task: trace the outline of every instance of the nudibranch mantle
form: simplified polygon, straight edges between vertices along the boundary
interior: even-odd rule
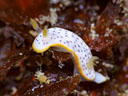
[[[62,28],[54,27],[56,28],[51,28],[47,29],[47,37],[44,37],[43,34],[43,29],[38,35],[35,39],[32,46],[34,51],[38,53],[42,53],[49,49],[51,47],[53,47],[57,49],[55,50],[65,51],[65,50],[69,52],[73,55],[74,59],[75,62],[79,72],[82,76],[82,77],[86,79],[87,80],[92,81],[98,82],[96,81],[95,81],[96,75],[96,73],[93,67],[89,68],[88,65],[89,60],[93,57],[92,56],[90,49],[82,39],[76,34],[68,30]],[[106,81],[104,77],[100,74],[101,79],[104,79],[100,82],[102,82]]]

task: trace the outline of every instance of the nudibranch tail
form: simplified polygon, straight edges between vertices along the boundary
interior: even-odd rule
[[[30,21],[33,28],[33,29],[38,30],[39,26],[35,20],[31,18]]]
[[[48,33],[48,31],[46,27],[44,27],[43,32],[43,37],[47,37]]]
[[[96,82],[98,84],[102,83],[110,79],[108,78],[110,77],[106,77],[101,74],[102,73],[96,72],[96,76],[94,80],[94,82]]]
[[[96,80],[97,83],[96,73],[94,69],[94,63],[91,62],[97,58],[93,58],[92,57],[91,51],[89,47],[86,44],[79,36],[72,32],[65,29],[54,27],[56,28],[49,28],[48,30],[44,28],[43,33],[43,35],[41,31],[35,39],[32,46],[35,52],[36,51],[37,53],[41,53],[47,50],[51,47],[55,47],[57,50],[60,49],[60,51],[66,50],[66,51],[71,53],[74,59],[73,58],[76,67],[77,67],[78,70],[82,77],[87,80],[92,81]],[[44,38],[47,36],[48,34],[48,38]],[[92,58],[92,60],[92,61],[89,60]],[[97,76],[101,76],[99,75],[97,75]]]

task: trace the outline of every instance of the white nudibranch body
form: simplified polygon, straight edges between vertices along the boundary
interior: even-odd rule
[[[32,46],[34,51],[38,53],[42,53],[49,49],[51,47],[52,47],[59,51],[66,51],[71,53],[73,57],[73,59],[75,63],[75,68],[76,70],[77,68],[77,72],[75,69],[75,74],[76,73],[80,73],[82,77],[83,78],[87,80],[96,82],[97,83],[101,83],[107,80],[106,77],[101,74],[97,72],[95,72],[93,65],[92,67],[88,67],[89,64],[88,63],[92,57],[92,55],[90,49],[86,44],[79,36],[72,32],[62,28],[60,28],[54,27],[56,28],[51,28],[47,29],[47,36],[43,36],[43,29],[38,35],[35,39]]]

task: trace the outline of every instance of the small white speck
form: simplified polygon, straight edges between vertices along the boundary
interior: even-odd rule
[[[18,54],[22,56],[23,54],[24,53],[20,53]]]
[[[59,62],[58,67],[62,69],[65,65],[60,61]]]
[[[33,92],[37,87],[38,89],[38,86],[34,86],[32,89]]]

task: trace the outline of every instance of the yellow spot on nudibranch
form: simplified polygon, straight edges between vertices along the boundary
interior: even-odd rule
[[[31,26],[32,24],[33,29],[37,30],[39,27],[39,26],[35,20],[31,18],[30,20]]]
[[[46,27],[44,27],[43,32],[43,36],[46,37],[47,37],[48,31]]]

